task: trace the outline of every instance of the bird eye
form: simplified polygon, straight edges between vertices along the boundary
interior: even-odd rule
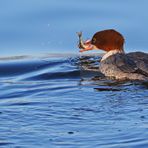
[[[95,43],[96,42],[96,38],[93,38],[92,41],[92,43]]]

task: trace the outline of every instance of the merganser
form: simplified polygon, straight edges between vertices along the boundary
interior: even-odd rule
[[[78,45],[80,49],[80,52],[82,52],[95,49],[99,49],[103,50],[107,52],[102,58],[100,62],[99,69],[103,75],[104,74],[107,77],[114,78],[120,80],[148,80],[148,55],[147,53],[139,52],[134,52],[126,54],[125,54],[123,46],[124,46],[124,37],[120,33],[115,30],[111,29],[107,30],[100,31],[94,34],[91,40],[83,41],[81,32],[78,33],[79,39],[79,43]]]

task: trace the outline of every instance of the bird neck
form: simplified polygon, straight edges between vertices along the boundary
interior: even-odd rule
[[[101,61],[102,61],[113,55],[120,53],[125,53],[124,50],[120,50],[114,49],[116,50],[111,50],[106,53],[102,58]]]

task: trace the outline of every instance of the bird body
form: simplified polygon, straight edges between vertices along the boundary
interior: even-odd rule
[[[147,53],[139,52],[134,52],[127,54],[125,54],[124,49],[124,37],[118,32],[112,29],[108,30],[105,30],[95,33],[92,38],[89,42],[87,40],[87,44],[83,43],[83,46],[80,41],[79,44],[81,48],[80,52],[82,52],[95,49],[100,49],[106,51],[107,53],[102,57],[99,68],[102,74],[106,75],[105,76],[114,78],[120,80],[148,80],[148,55]],[[82,35],[81,38],[82,40]]]

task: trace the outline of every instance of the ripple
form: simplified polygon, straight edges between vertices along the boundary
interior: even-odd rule
[[[52,57],[40,58],[25,58],[23,57],[16,60],[10,58],[8,61],[1,59],[0,62],[0,93],[0,136],[5,139],[0,141],[0,146],[11,147],[11,143],[15,147],[18,145],[24,146],[45,145],[54,147],[58,146],[62,147],[85,147],[86,145],[89,147],[132,147],[145,147],[147,144],[146,138],[148,134],[147,122],[148,120],[147,116],[148,112],[147,101],[147,84],[138,82],[117,82],[119,81],[105,79],[98,71],[92,71],[91,68],[97,69],[99,62],[99,56],[89,56],[59,57]],[[87,70],[83,69],[84,66],[89,68]]]
[[[24,80],[48,80],[53,79],[51,80],[56,79],[76,79],[80,78],[80,71],[78,70],[75,70],[71,71],[61,72],[47,73],[39,74],[36,76],[31,77]]]
[[[5,141],[6,140],[0,140],[0,146],[14,145],[13,144],[13,143]]]

